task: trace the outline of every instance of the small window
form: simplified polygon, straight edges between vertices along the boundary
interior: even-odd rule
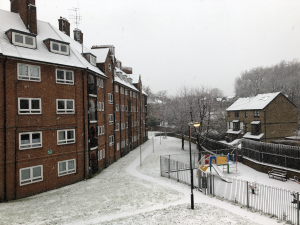
[[[113,104],[113,95],[110,93],[108,93],[108,102],[109,104]]]
[[[109,114],[109,123],[110,125],[114,123],[113,118],[113,114]]]
[[[111,135],[109,137],[109,146],[112,146],[114,143],[114,137],[115,136]]]
[[[128,106],[126,106],[126,112],[128,112]]]
[[[29,167],[20,169],[19,171],[20,179],[20,186],[25,185],[32,183],[38,182],[43,180],[43,167],[42,165],[38,165],[38,166]]]
[[[109,70],[110,72],[111,70],[111,64],[108,64]]]
[[[126,146],[127,146],[129,142],[127,138],[126,141]]]
[[[120,105],[116,104],[116,111],[119,111],[119,106]]]
[[[65,55],[69,55],[69,45],[57,42],[51,41],[50,42],[50,50],[51,52]]]
[[[102,105],[102,103],[100,102],[98,102],[98,109],[96,110],[101,111]]]
[[[239,111],[235,111],[235,117],[239,117]]]
[[[103,80],[101,78],[100,83],[100,87],[103,88],[104,86]]]
[[[128,128],[128,122],[126,122],[126,128]]]
[[[57,69],[56,72],[56,83],[67,84],[72,84],[73,86],[74,82],[74,76],[73,71],[72,71]]]
[[[19,114],[41,114],[41,99],[39,98],[18,98],[19,112]]]
[[[116,131],[119,131],[119,123],[117,123],[116,126]]]
[[[100,87],[101,85],[101,79],[100,78],[96,78],[96,86]]]
[[[254,113],[254,117],[260,117],[260,111],[259,110],[255,110]]]
[[[118,93],[118,85],[115,85],[115,92]]]
[[[103,159],[105,159],[105,149],[101,150],[103,151]]]
[[[19,133],[19,149],[21,150],[34,148],[38,148],[42,147],[42,132],[30,132],[26,133]]]
[[[132,91],[130,91],[130,97],[132,97]]]
[[[31,65],[27,64],[24,64],[18,63],[18,70],[17,68],[18,76],[18,80],[38,81],[41,81],[40,67],[38,66]]]
[[[69,144],[75,143],[75,129],[72,129],[68,130],[58,130],[57,133],[57,143],[58,145]]]
[[[96,66],[96,57],[95,57],[91,55],[90,56],[90,61],[91,65]]]
[[[55,100],[57,101],[57,114],[62,114],[75,113],[74,104],[74,100],[70,99],[59,99]]]
[[[104,126],[99,126],[98,129],[98,135],[103,135],[104,133]]]
[[[104,102],[102,102],[102,111],[104,111]]]
[[[120,149],[119,143],[117,143],[117,151],[121,150]]]
[[[128,93],[128,90],[126,88],[125,90],[125,95],[129,94]]]
[[[58,162],[58,176],[62,176],[70,174],[76,173],[76,163],[75,159],[70,159],[72,160],[67,160]]]
[[[104,151],[100,150],[99,152],[98,161],[102,159],[102,152]]]
[[[25,47],[32,48],[36,48],[36,39],[35,37],[24,34],[12,32],[12,43],[15,45]]]

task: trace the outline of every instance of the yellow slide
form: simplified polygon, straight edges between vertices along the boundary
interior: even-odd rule
[[[200,169],[204,172],[206,171],[209,166],[205,166],[203,165],[199,167],[201,168]]]

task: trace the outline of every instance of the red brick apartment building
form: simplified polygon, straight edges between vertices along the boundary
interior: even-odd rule
[[[141,77],[132,74],[132,68],[122,66],[122,62],[116,59],[114,46],[110,45],[93,46],[90,50],[83,46],[83,33],[77,29],[73,30],[74,40],[70,36],[70,23],[64,18],[59,19],[59,30],[50,24],[36,19],[36,9],[34,0],[11,0],[11,12],[0,10],[0,85],[0,202],[21,198],[54,189],[86,179],[116,161],[127,153],[147,140],[147,95],[142,89]]]

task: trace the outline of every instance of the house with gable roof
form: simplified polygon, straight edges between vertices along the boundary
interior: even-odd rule
[[[73,32],[74,38],[70,38],[70,24],[67,19],[60,17],[58,21],[59,29],[48,23],[37,20],[35,0],[11,0],[11,13],[0,9],[0,86],[0,202],[29,196],[64,186],[89,178],[111,164],[148,139],[146,124],[140,122],[141,118],[146,118],[147,95],[142,91],[142,86],[135,86],[130,80],[120,76],[117,72],[127,75],[122,70],[121,62],[116,59],[113,45],[100,46],[89,49],[83,45],[83,32],[75,28]],[[127,111],[119,109],[121,104],[127,107]],[[119,94],[122,89],[124,94]]]
[[[279,92],[273,93],[259,94],[254,97],[240,98],[229,107],[226,109],[227,113],[227,136],[231,142],[236,139],[245,138],[258,141],[266,142],[270,142],[273,140],[283,140],[285,137],[292,136],[298,127],[297,114],[297,106],[289,100],[286,96]]]

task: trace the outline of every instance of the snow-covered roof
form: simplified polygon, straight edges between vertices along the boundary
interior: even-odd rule
[[[258,95],[254,97],[240,98],[236,101],[228,108],[227,107],[226,111],[247,110],[258,110],[263,109],[273,100],[281,93],[279,92],[275,92],[277,93],[258,94]]]
[[[130,83],[126,81],[122,78],[118,77],[120,76],[115,76],[115,82],[116,82],[127,87],[136,91],[139,92],[139,91],[135,86],[130,84]],[[119,72],[123,74],[121,75],[127,75],[128,77],[128,74],[127,74],[121,70],[119,68],[115,67],[116,72]]]
[[[247,132],[243,137],[244,138],[254,139],[258,140],[262,138],[264,135],[264,133],[260,133],[259,135],[252,135],[251,132]]]
[[[14,29],[22,32],[31,33],[26,28],[23,22],[18,13],[8,12],[9,11],[0,10],[0,21],[2,21],[0,24],[0,51],[3,55],[13,57],[36,61],[51,63],[59,65],[63,65],[80,68],[86,68],[91,71],[106,77],[104,73],[100,69],[95,66],[91,65],[81,54],[83,49],[83,53],[92,51],[86,48],[76,41],[59,30],[49,23],[37,20],[37,33],[36,40],[37,48],[35,49],[27,48],[14,45],[10,43],[8,38],[5,32],[10,29]],[[53,53],[49,51],[43,41],[49,38],[69,43],[70,51],[70,55],[62,55]]]
[[[135,83],[139,83],[139,75],[137,74],[128,74],[131,79],[132,77],[132,83],[137,84]]]
[[[236,134],[240,134],[242,131],[243,130],[233,131],[233,129],[229,129],[226,133]]]
[[[261,123],[261,121],[253,121],[249,124],[253,125],[257,125]]]
[[[148,96],[148,94],[143,90],[142,89],[142,94]]]
[[[96,60],[97,63],[104,63],[106,59],[109,52],[109,48],[101,48],[97,49],[92,49],[90,50],[91,52],[92,53],[97,57]]]

